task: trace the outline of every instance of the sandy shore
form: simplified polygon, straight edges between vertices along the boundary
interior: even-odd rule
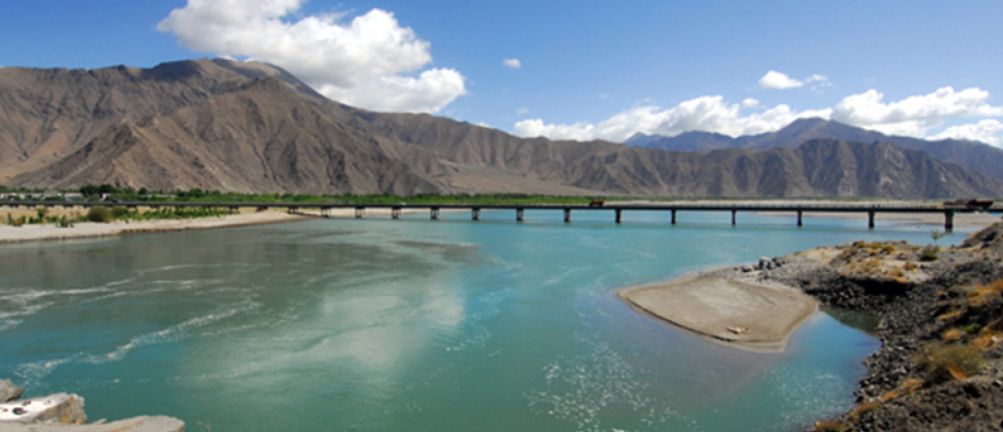
[[[261,212],[248,208],[234,215],[193,219],[143,221],[102,223],[78,222],[69,228],[58,228],[54,224],[26,225],[15,227],[8,225],[0,225],[0,244],[5,243],[88,238],[132,234],[222,228],[302,221],[321,217],[319,210],[307,208],[296,214],[290,214],[281,209]],[[355,218],[354,209],[332,209],[329,214],[329,218]],[[35,210],[22,209],[11,211],[0,211],[0,219],[6,220],[6,213],[11,213],[14,218],[24,215],[35,216]],[[366,217],[389,218],[391,209],[367,209]],[[75,217],[83,213],[79,210],[52,210],[47,215]],[[403,214],[428,213],[426,209],[404,209]]]
[[[793,288],[777,285],[756,284],[709,275],[709,271],[659,284],[616,290],[616,295],[634,309],[658,320],[696,335],[710,341],[745,350],[761,352],[779,352],[785,349],[791,335],[818,310],[818,304],[814,299]]]
[[[0,224],[0,243],[22,242],[100,237],[128,234],[222,228],[287,222],[310,219],[309,216],[297,215],[274,211],[252,213],[244,213],[219,217],[173,220],[161,220],[126,223],[122,222],[104,223],[80,222],[69,228],[58,228],[54,224],[13,226]]]

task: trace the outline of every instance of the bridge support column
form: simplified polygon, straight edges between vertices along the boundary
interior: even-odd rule
[[[571,214],[572,210],[570,208],[566,208],[562,211],[564,211],[564,222],[566,223],[570,223],[571,221]]]
[[[436,207],[432,207],[430,210],[430,214],[431,220],[439,220],[440,218],[440,208]]]
[[[330,208],[328,207],[321,207],[320,209],[320,213],[321,217],[326,218],[330,218]]]
[[[671,223],[672,225],[676,225],[677,221],[677,210],[673,209],[672,211],[671,209]]]
[[[873,211],[868,211],[868,228],[870,229],[874,229],[875,227],[875,212]]]
[[[954,212],[952,211],[946,211],[945,214],[945,231],[948,232],[952,232],[953,230],[954,225],[953,221],[954,217]]]
[[[732,210],[731,213],[731,225],[734,226],[735,226],[737,222],[736,218],[737,214],[737,210]]]
[[[517,222],[523,222],[524,220],[524,208],[517,208],[516,211],[516,218]]]
[[[475,221],[480,221],[481,219],[481,209],[476,207],[472,208],[472,220]]]
[[[615,223],[617,224],[621,224],[622,222],[622,209],[615,209]]]
[[[364,219],[365,217],[365,207],[356,207],[355,210],[355,218],[358,219]]]
[[[803,211],[799,210],[797,212],[797,225],[798,227],[802,227],[803,225]]]
[[[400,207],[392,207],[391,210],[391,215],[392,219],[396,220],[401,218],[402,211]]]

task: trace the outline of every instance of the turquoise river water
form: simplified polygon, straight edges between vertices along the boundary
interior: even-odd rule
[[[187,421],[189,431],[787,431],[848,409],[865,370],[861,360],[879,348],[879,341],[820,312],[798,331],[783,354],[749,353],[711,344],[637,314],[612,295],[616,288],[665,280],[698,270],[753,261],[822,245],[865,239],[906,239],[918,243],[931,243],[930,229],[882,225],[867,231],[865,220],[807,219],[805,228],[795,228],[794,217],[739,215],[739,226],[731,227],[728,213],[680,213],[680,225],[670,226],[667,213],[626,213],[621,227],[612,223],[612,212],[576,212],[574,224],[562,224],[560,211],[527,211],[527,222],[515,224],[513,211],[486,212],[482,222],[470,222],[468,213],[445,213],[442,221],[430,221],[425,213],[400,219],[334,219],[265,226],[0,246],[0,374],[27,388],[29,396],[68,390],[85,396],[88,417],[115,419],[144,414],[172,415]],[[955,233],[939,243],[957,243],[967,233]]]

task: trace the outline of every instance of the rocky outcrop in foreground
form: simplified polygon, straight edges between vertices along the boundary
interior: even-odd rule
[[[0,380],[0,432],[120,432],[124,431],[137,432],[184,432],[184,424],[181,420],[162,416],[143,416],[109,423],[103,420],[87,425],[87,418],[84,412],[84,399],[78,395],[63,393],[21,400],[24,389],[12,384],[10,380]]]
[[[730,271],[748,278],[786,283],[798,287],[824,304],[877,314],[881,321],[877,329],[883,347],[866,360],[868,374],[857,393],[858,407],[840,417],[816,423],[815,431],[986,431],[1003,429],[1003,322],[1003,223],[997,223],[975,234],[957,247],[916,246],[901,242],[856,243],[817,249],[773,259],[758,268],[737,268]]]

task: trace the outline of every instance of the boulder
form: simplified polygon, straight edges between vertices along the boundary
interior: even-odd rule
[[[13,384],[11,380],[5,379],[0,381],[0,403],[5,403],[18,400],[23,393],[24,389]]]
[[[77,395],[62,393],[52,395],[0,404],[0,431],[5,426],[11,424],[54,424],[81,425],[86,423],[86,416],[83,409],[84,399]]]
[[[0,432],[126,432],[184,432],[184,422],[176,418],[161,416],[142,416],[108,423],[96,423],[82,426],[58,424],[44,425],[9,424],[0,422]]]

